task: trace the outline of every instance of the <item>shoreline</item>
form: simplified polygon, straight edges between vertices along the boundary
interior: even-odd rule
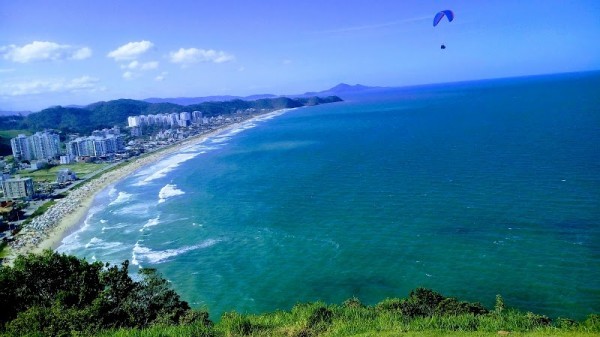
[[[285,112],[291,109],[282,109],[256,115],[242,121],[226,125],[220,128],[196,135],[189,138],[133,159],[88,181],[82,183],[80,187],[69,192],[65,198],[60,199],[43,214],[33,219],[19,234],[17,238],[9,247],[9,252],[2,263],[11,265],[18,255],[22,255],[30,253],[38,254],[48,249],[55,250],[59,247],[65,237],[70,234],[72,230],[83,222],[98,193],[126,178],[138,170],[163,159],[169,155],[176,153],[188,147],[196,145],[205,141],[209,138],[240,126],[241,124],[258,120],[266,115]]]

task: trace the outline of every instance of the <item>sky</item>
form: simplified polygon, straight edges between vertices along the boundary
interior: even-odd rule
[[[74,0],[0,0],[0,111],[37,111],[53,105],[84,105],[99,101],[122,98],[141,99],[153,97],[195,97],[215,95],[294,94],[327,89],[339,83],[394,87],[493,78],[594,70],[600,70],[600,0],[493,0],[479,1],[405,0],[401,1],[333,0],[284,1],[280,0],[159,1],[155,0],[100,1]],[[432,23],[435,13],[446,9],[452,9],[456,18],[451,22],[444,20],[435,28]]]

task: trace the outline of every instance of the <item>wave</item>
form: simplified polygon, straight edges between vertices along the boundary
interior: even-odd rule
[[[181,150],[177,153],[160,161],[151,167],[141,170],[134,175],[137,177],[143,177],[133,184],[133,186],[141,186],[146,185],[152,181],[165,177],[170,172],[186,161],[190,160],[207,151],[216,149],[223,145],[235,135],[246,130],[257,126],[256,122],[262,122],[281,115],[293,109],[282,109],[270,113],[255,117],[247,121],[235,125],[235,127],[227,128],[216,134],[196,144]],[[204,144],[206,141],[209,145]]]
[[[117,190],[114,186],[114,185],[109,189],[108,194],[111,198],[114,197],[115,194],[117,194]]]
[[[116,205],[124,203],[131,200],[133,196],[133,195],[122,191],[120,192],[118,192],[116,199],[109,203],[108,206]]]
[[[221,136],[219,136],[211,139],[211,143],[216,144],[222,144],[226,142],[227,141],[231,140],[231,137]]]
[[[150,205],[146,203],[140,203],[142,202],[130,205],[123,207],[114,211],[113,214],[120,215],[132,216],[147,217],[150,211],[151,205]]]
[[[166,201],[166,199],[176,196],[185,194],[186,193],[176,187],[176,185],[172,184],[167,184],[159,191],[158,195],[159,199],[159,203],[162,203]]]
[[[79,234],[87,231],[93,228],[91,226],[91,221],[94,215],[99,212],[103,210],[103,206],[99,205],[97,206],[93,206],[88,212],[86,217],[80,227],[73,232],[65,236],[62,240],[60,244],[56,249],[57,252],[62,253],[67,253],[75,251],[79,249],[84,248],[84,244],[80,240]],[[101,218],[100,222],[103,223],[102,220]]]
[[[111,250],[115,250],[115,248],[119,248],[124,246],[122,242],[108,242],[96,237],[93,237],[85,246],[86,249],[92,249]],[[118,249],[116,250],[120,250],[122,249]]]
[[[113,229],[120,229],[128,226],[129,225],[125,224],[120,223],[114,226],[103,226],[101,230],[101,233],[105,233],[105,231]]]
[[[142,246],[138,240],[134,246],[132,252],[132,264],[140,265],[140,262],[147,262],[151,264],[158,264],[169,261],[168,259],[185,253],[191,251],[210,247],[218,243],[221,240],[209,239],[197,245],[187,246],[175,249],[159,250],[153,250],[147,247]]]
[[[161,217],[157,216],[156,218],[149,219],[143,226],[139,231],[142,232],[146,229],[150,227],[152,227],[157,225],[160,223],[159,218]]]
[[[168,173],[172,171],[180,165],[185,162],[194,158],[200,154],[199,152],[187,152],[185,153],[178,153],[169,157],[146,169],[139,172],[136,176],[146,176],[138,181],[132,185],[135,186],[142,186],[146,185],[152,181],[165,177]]]

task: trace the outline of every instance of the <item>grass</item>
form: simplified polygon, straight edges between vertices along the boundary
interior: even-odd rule
[[[105,163],[75,163],[73,164],[61,165],[52,167],[47,169],[42,169],[34,171],[20,171],[19,174],[23,177],[31,177],[35,182],[44,181],[56,181],[57,174],[59,170],[65,169],[69,169],[72,171],[80,178],[86,175],[101,169],[109,165]]]
[[[298,337],[321,336],[354,336],[358,337],[375,336],[437,337],[442,336],[471,337],[486,336],[509,336],[540,337],[544,336],[569,337],[579,336],[584,337],[600,336],[600,316],[592,315],[584,321],[579,322],[558,319],[552,322],[543,316],[512,310],[505,310],[500,313],[494,311],[480,315],[469,314],[455,315],[436,315],[424,317],[409,317],[394,309],[383,309],[377,306],[367,306],[327,305],[321,302],[295,305],[290,311],[277,311],[269,313],[253,315],[241,314],[235,312],[225,313],[217,323],[212,326],[205,326],[199,323],[165,327],[157,326],[142,330],[134,329],[123,329],[103,332],[98,336],[109,337],[141,337],[204,336],[226,337],[235,336],[273,336]]]
[[[1,241],[0,244],[0,258],[4,258],[8,256],[9,250],[4,248],[8,247],[6,246],[8,245],[6,241]]]
[[[11,139],[16,137],[20,134],[24,134],[27,136],[31,135],[32,134],[30,131],[26,130],[0,130],[0,137],[5,138]]]

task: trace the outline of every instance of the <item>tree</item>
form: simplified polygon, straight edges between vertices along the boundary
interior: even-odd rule
[[[6,326],[6,332],[10,335],[68,335],[72,331],[92,333],[101,329],[127,327],[145,328],[153,324],[177,324],[182,321],[199,320],[206,325],[210,324],[208,314],[200,312],[194,313],[185,301],[181,301],[179,295],[169,287],[168,283],[154,269],[141,269],[141,282],[134,282],[129,275],[129,262],[125,261],[119,266],[104,265],[100,262],[89,263],[84,259],[57,253],[48,250],[39,255],[18,256],[13,267],[4,266],[0,267],[0,326]]]

